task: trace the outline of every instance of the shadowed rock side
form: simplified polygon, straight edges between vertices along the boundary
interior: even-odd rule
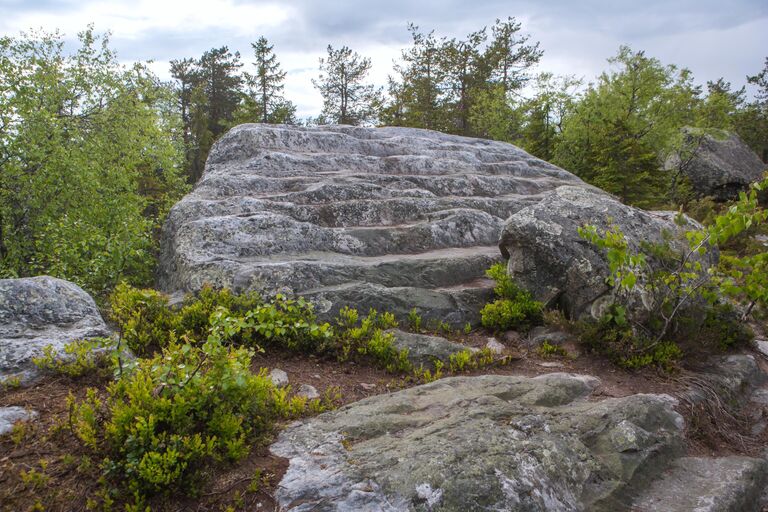
[[[527,511],[628,510],[633,495],[681,453],[682,418],[673,409],[674,399],[661,395],[636,395],[597,402],[584,400],[598,382],[594,377],[550,373],[541,377],[491,376],[448,378],[399,392],[370,398],[288,427],[270,450],[289,459],[289,467],[275,493],[282,511],[447,511],[494,510]]]
[[[46,276],[0,280],[0,377],[18,374],[25,381],[32,377],[36,371],[31,359],[41,355],[45,346],[52,345],[56,351],[61,351],[67,343],[75,340],[109,336],[110,331],[104,322],[94,301],[89,295],[74,283]]]
[[[194,190],[173,208],[164,227],[159,286],[170,293],[198,290],[205,282],[238,290],[288,290],[317,301],[320,311],[332,317],[342,305],[353,304],[364,310],[371,306],[404,315],[414,305],[428,316],[456,324],[477,319],[477,312],[491,292],[483,271],[498,258],[497,240],[505,219],[523,207],[536,203],[542,194],[562,184],[582,185],[580,179],[509,144],[404,128],[359,128],[343,126],[312,128],[248,124],[234,128],[214,145],[203,177]]]
[[[580,237],[577,229],[586,224],[595,225],[601,233],[615,225],[621,230],[632,250],[637,251],[643,243],[661,243],[668,238],[672,247],[683,252],[689,249],[681,232],[699,225],[687,217],[683,226],[675,222],[675,212],[649,212],[623,204],[616,198],[598,190],[579,187],[564,186],[546,194],[538,203],[518,211],[507,220],[499,242],[502,253],[508,260],[508,271],[514,280],[545,304],[559,306],[573,319],[587,314],[599,319],[604,305],[612,302],[612,288],[605,282],[610,273],[605,251]],[[705,257],[692,256],[706,266],[717,259],[717,251],[709,251]],[[632,306],[639,311],[645,306],[641,297],[637,297]]]
[[[683,129],[684,143],[691,155],[686,156],[674,155],[666,163],[666,167],[674,172],[680,172],[689,179],[695,193],[701,196],[713,196],[716,200],[725,201],[736,198],[739,192],[747,189],[750,184],[760,180],[768,167],[735,133],[725,132],[715,135],[691,128]]]

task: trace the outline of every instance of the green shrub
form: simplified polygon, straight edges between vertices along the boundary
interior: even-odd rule
[[[563,356],[563,357],[568,355],[567,351],[563,348],[557,345],[549,343],[549,340],[544,340],[544,342],[538,347],[537,352],[541,357]]]
[[[361,319],[356,309],[345,307],[340,310],[336,320],[337,332],[332,341],[327,347],[329,351],[334,352],[339,360],[343,361],[348,359],[353,352],[372,358],[375,363],[391,372],[411,372],[411,366],[407,358],[408,354],[407,350],[398,351],[394,346],[394,336],[384,330],[397,327],[397,322],[393,314],[386,312],[379,314],[375,309],[371,309],[366,317]]]
[[[243,342],[250,345],[266,343],[278,344],[292,350],[315,352],[322,351],[333,335],[333,331],[329,323],[317,324],[313,309],[313,305],[302,298],[294,300],[278,294],[274,299],[247,312],[241,317],[245,323]]]
[[[635,334],[626,317],[626,313],[623,307],[613,304],[603,317],[596,321],[592,320],[581,320],[576,326],[580,340],[589,350],[605,356],[618,365],[628,368],[637,368],[652,365],[660,366],[669,370],[682,355],[680,348],[673,341],[659,341],[650,337]]]
[[[514,301],[507,299],[500,299],[484,306],[480,313],[482,325],[487,328],[497,330],[501,330],[522,329],[526,330],[542,322],[542,303],[534,301],[526,294]]]
[[[543,306],[539,301],[534,301],[530,293],[517,286],[508,275],[505,265],[501,263],[497,263],[487,270],[486,275],[495,280],[496,284],[494,290],[497,300],[484,306],[481,311],[481,322],[484,327],[495,330],[528,329],[533,326],[541,324],[543,317]]]
[[[110,315],[111,319],[117,324],[121,338],[130,349],[138,356],[146,355],[166,345],[171,331],[178,329],[178,322],[177,315],[169,308],[167,296],[154,290],[133,288],[125,283],[119,283],[110,297],[111,310]]]
[[[71,377],[77,377],[96,372],[107,372],[112,368],[110,350],[114,349],[115,343],[112,339],[104,338],[105,339],[77,340],[69,343],[64,346],[63,354],[59,354],[52,345],[44,347],[42,356],[33,358],[34,365],[42,370]]]
[[[178,326],[183,333],[191,333],[198,337],[206,334],[209,327],[209,320],[212,313],[219,307],[223,307],[235,314],[244,314],[262,305],[264,301],[256,292],[249,292],[242,294],[234,294],[228,288],[216,289],[207,284],[199,292],[186,296],[181,308],[178,312]]]
[[[747,344],[754,338],[754,334],[751,330],[746,322],[740,321],[739,316],[735,309],[731,304],[725,303],[721,304],[717,303],[707,310],[706,316],[700,330],[699,340],[702,344],[709,345],[715,345],[724,350],[738,346]]]
[[[412,331],[417,333],[421,332],[422,321],[422,317],[418,313],[415,307],[409,311],[408,317],[408,321]]]
[[[494,292],[497,298],[515,300],[522,291],[512,280],[507,271],[506,265],[503,263],[496,263],[489,268],[486,272],[486,276],[495,281]]]
[[[179,309],[170,307],[166,296],[154,290],[141,290],[120,283],[111,296],[111,318],[117,323],[120,334],[126,345],[138,355],[147,355],[165,346],[173,339],[183,336],[196,340],[204,339],[210,329],[211,320],[214,315],[225,318],[230,325],[239,324],[238,330],[229,332],[227,342],[239,345],[260,346],[266,344],[280,345],[292,350],[318,351],[333,334],[330,324],[317,324],[312,304],[302,298],[291,299],[279,294],[269,301],[265,301],[257,294],[236,295],[226,289],[215,290],[206,285],[197,295],[188,296]],[[390,314],[387,320],[394,320]]]
[[[639,248],[631,247],[626,237],[616,225],[601,233],[593,224],[579,228],[580,236],[605,251],[610,273],[607,283],[613,287],[614,313],[621,313],[621,318],[605,318],[582,327],[586,343],[628,367],[636,367],[656,363],[665,366],[682,355],[678,342],[685,348],[691,339],[698,345],[694,350],[700,351],[703,345],[716,345],[725,348],[750,340],[752,334],[742,325],[749,315],[768,304],[768,254],[764,246],[748,242],[755,230],[764,229],[768,220],[768,211],[759,205],[759,194],[768,189],[768,177],[761,182],[753,184],[748,192],[742,192],[737,200],[712,217],[708,227],[695,226],[674,238],[672,234],[666,234],[660,243],[640,243]],[[721,251],[717,265],[705,265],[706,258],[718,245],[721,249],[735,243],[736,254]],[[745,309],[741,315],[736,315],[732,307],[720,303],[724,295],[741,303]],[[685,217],[679,215],[674,219],[680,227],[690,225]],[[641,300],[645,308],[635,306]]]
[[[120,378],[109,386],[103,398],[91,389],[81,403],[70,398],[70,424],[72,431],[81,442],[101,455],[105,480],[116,497],[134,496],[138,507],[148,495],[177,490],[193,494],[204,467],[214,461],[237,461],[249,453],[252,443],[264,439],[277,419],[302,413],[309,405],[306,399],[288,400],[287,390],[276,389],[264,370],[257,374],[251,371],[252,348],[227,346],[223,341],[244,327],[235,326],[223,315],[213,315],[211,331],[206,342],[199,346],[189,343],[178,343],[172,339],[155,357],[138,360],[126,370]],[[322,409],[320,401],[311,405],[315,410]]]
[[[472,362],[472,352],[469,350],[463,350],[449,355],[449,368],[451,372],[460,372],[464,371],[469,368]]]

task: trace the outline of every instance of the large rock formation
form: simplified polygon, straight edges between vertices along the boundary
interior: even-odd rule
[[[0,378],[18,374],[25,381],[35,373],[32,358],[40,355],[45,346],[52,345],[56,351],[61,351],[66,344],[75,340],[109,336],[110,331],[104,322],[93,299],[78,286],[70,282],[46,276],[0,280]]]
[[[282,511],[448,511],[493,510],[526,511],[625,510],[631,496],[659,474],[681,451],[683,420],[673,409],[674,399],[659,395],[636,395],[597,402],[585,400],[598,381],[592,377],[552,373],[541,377],[491,376],[449,378],[388,395],[372,397],[294,425],[281,433],[271,452],[289,459],[289,467],[275,493]]]
[[[601,233],[615,225],[623,232],[631,249],[637,251],[643,242],[661,243],[671,235],[679,234],[682,229],[692,229],[695,224],[680,227],[674,220],[674,212],[649,212],[625,205],[606,193],[582,187],[564,186],[544,195],[540,201],[517,212],[508,219],[501,235],[499,244],[502,252],[508,260],[508,270],[513,279],[523,287],[531,291],[536,299],[550,305],[559,305],[572,319],[588,314],[599,318],[603,305],[611,301],[612,288],[605,282],[610,273],[605,252],[579,236],[578,228],[586,224],[595,225]],[[685,238],[672,236],[670,244],[679,251],[687,250]],[[701,261],[707,265],[707,258],[716,258],[716,252],[712,252]],[[642,308],[642,301],[638,300],[638,308]]]
[[[334,315],[341,305],[352,304],[364,310],[371,306],[403,315],[414,305],[426,316],[458,324],[477,318],[477,312],[491,293],[482,272],[498,258],[497,239],[506,218],[527,205],[535,204],[544,193],[562,184],[581,185],[577,177],[505,143],[446,135],[426,130],[399,128],[357,128],[344,126],[309,128],[250,124],[231,129],[212,149],[203,177],[194,190],[172,209],[164,229],[159,284],[167,292],[197,291],[205,282],[237,289],[286,290],[312,298],[327,315]]]
[[[684,141],[682,154],[674,155],[667,161],[666,166],[673,172],[679,172],[689,180],[695,192],[701,196],[712,196],[719,200],[729,200],[734,198],[750,184],[761,179],[768,167],[735,133],[723,132],[715,135],[687,127],[683,132]]]

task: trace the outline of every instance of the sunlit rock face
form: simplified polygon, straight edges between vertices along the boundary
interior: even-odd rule
[[[313,128],[249,124],[236,127],[219,140],[211,152],[203,178],[189,195],[173,208],[164,227],[159,285],[170,293],[195,291],[206,283],[241,290],[282,290],[314,300],[320,312],[332,317],[342,305],[352,304],[365,311],[370,307],[403,315],[414,306],[425,316],[456,324],[476,320],[481,305],[491,296],[490,284],[484,277],[484,270],[499,258],[498,239],[505,219],[522,208],[537,203],[544,194],[563,184],[582,186],[580,179],[509,144],[406,128],[364,128],[337,126]]]

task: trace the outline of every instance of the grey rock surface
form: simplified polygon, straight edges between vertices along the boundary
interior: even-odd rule
[[[506,376],[453,377],[394,393],[371,397],[288,427],[271,448],[272,452],[289,460],[289,468],[277,487],[276,495],[281,511],[454,511],[487,510],[524,511],[620,510],[629,495],[666,467],[667,462],[681,453],[682,417],[673,410],[674,400],[664,395],[638,395],[595,402],[586,399],[598,382],[594,377],[566,374],[549,374],[533,378]]]
[[[422,365],[427,368],[433,365],[434,360],[439,360],[447,365],[451,355],[465,350],[476,351],[477,349],[450,341],[442,337],[405,332],[397,329],[391,329],[386,331],[394,336],[394,340],[393,344],[397,350],[408,350],[408,359],[414,366],[418,367]]]
[[[40,355],[45,346],[52,345],[56,351],[61,351],[66,344],[75,340],[109,336],[111,332],[103,320],[93,299],[78,286],[70,282],[46,276],[0,280],[0,378],[18,374],[24,382],[36,374],[32,359]]]
[[[164,227],[160,262],[159,287],[170,293],[196,291],[206,282],[239,290],[289,291],[317,301],[320,314],[333,318],[341,306],[353,304],[364,311],[371,307],[404,316],[415,306],[426,316],[462,326],[465,321],[478,321],[478,308],[491,297],[490,282],[484,278],[484,270],[498,259],[497,238],[506,218],[523,207],[536,203],[544,193],[562,184],[582,185],[580,179],[509,144],[406,128],[369,128],[330,126],[313,128],[249,124],[236,127],[219,140],[211,151],[204,175],[191,194],[174,206]]]
[[[755,346],[758,352],[763,355],[763,356],[768,357],[768,340],[755,340]]]
[[[314,386],[307,384],[303,384],[299,386],[296,395],[304,397],[310,400],[320,398],[320,395],[318,391]]]
[[[506,350],[506,346],[500,342],[494,337],[488,337],[485,347],[493,353],[496,354],[503,354]]]
[[[573,336],[554,327],[550,326],[537,326],[530,331],[526,340],[526,346],[533,348],[539,348],[545,341],[552,345],[559,346],[568,341],[574,339]]]
[[[274,368],[269,372],[269,377],[273,384],[278,387],[286,387],[289,383],[289,377],[287,373],[283,370],[278,368]]]
[[[640,512],[741,512],[758,512],[762,510],[761,495],[768,481],[768,461],[763,459],[735,456],[718,458],[683,457],[675,461],[670,469],[666,471],[633,502],[633,510]]]
[[[674,156],[666,163],[667,167],[680,172],[689,180],[695,192],[701,196],[712,196],[719,200],[728,200],[736,198],[739,192],[747,189],[750,183],[760,180],[768,167],[735,133],[725,132],[717,134],[707,134],[698,130],[687,128],[683,132],[685,152],[682,158],[678,155]]]
[[[748,354],[735,354],[709,358],[701,367],[696,370],[696,380],[679,398],[689,403],[696,404],[706,400],[711,400],[713,391],[724,402],[732,404],[746,401],[750,397],[752,392],[765,383],[766,375],[760,368],[753,356]]]
[[[12,431],[15,423],[21,421],[30,421],[35,419],[38,415],[36,411],[32,411],[18,406],[11,406],[9,407],[0,407],[0,435],[3,435]]]
[[[612,301],[612,288],[605,282],[610,273],[604,251],[579,236],[578,228],[586,224],[595,225],[601,233],[615,225],[623,232],[631,249],[636,251],[642,242],[661,243],[665,233],[680,234],[682,228],[675,223],[673,212],[649,212],[623,204],[613,196],[592,188],[564,186],[546,194],[538,203],[515,213],[507,220],[499,242],[503,254],[508,260],[508,272],[517,283],[530,291],[536,299],[548,305],[559,305],[570,318],[579,318],[585,315],[600,317],[605,306]],[[687,249],[686,241],[673,237],[671,245],[682,252]],[[636,297],[636,310],[643,310],[642,297]],[[705,258],[716,258],[717,253],[711,250]],[[706,265],[710,263],[707,259],[701,262]]]

